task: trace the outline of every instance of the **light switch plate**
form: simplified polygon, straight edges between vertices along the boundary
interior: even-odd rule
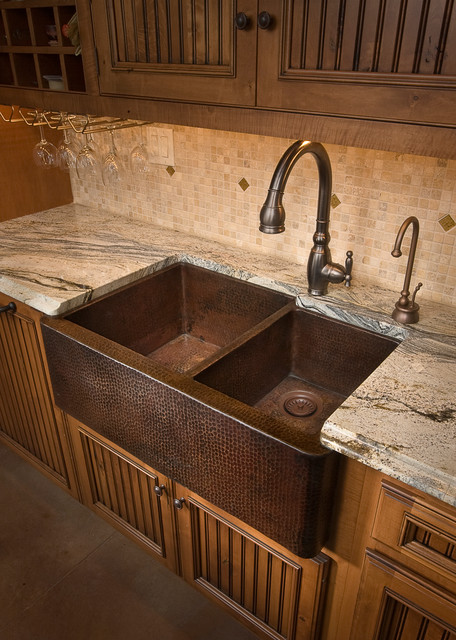
[[[148,126],[145,128],[147,149],[149,153],[149,162],[153,164],[158,164],[168,166],[174,165],[174,151],[173,130],[158,127]]]

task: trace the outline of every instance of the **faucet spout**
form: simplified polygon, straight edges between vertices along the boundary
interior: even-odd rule
[[[419,220],[414,216],[409,216],[402,224],[398,232],[394,246],[391,255],[398,259],[402,254],[401,247],[405,233],[410,225],[412,225],[412,237],[403,288],[401,292],[401,296],[395,305],[392,316],[396,321],[406,324],[411,324],[417,322],[419,318],[419,306],[415,301],[416,292],[422,287],[421,281],[415,289],[411,300],[409,300],[411,278],[419,234]]]
[[[328,283],[338,283],[345,282],[346,286],[350,286],[352,263],[352,252],[347,252],[345,268],[338,264],[332,263],[329,245],[330,202],[332,186],[332,171],[329,157],[325,149],[320,143],[298,140],[287,149],[278,163],[273,175],[265,202],[260,212],[260,231],[271,234],[285,232],[285,221],[286,215],[282,200],[288,178],[296,162],[306,153],[310,153],[316,161],[319,179],[319,187],[317,209],[316,229],[313,238],[314,244],[310,253],[307,267],[308,285],[309,292],[314,295],[323,295],[327,293]]]

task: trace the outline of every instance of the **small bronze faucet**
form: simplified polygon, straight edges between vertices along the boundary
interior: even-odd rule
[[[403,288],[401,292],[401,296],[395,305],[395,308],[392,313],[392,317],[397,321],[404,324],[410,324],[418,322],[419,318],[419,305],[415,302],[415,298],[418,291],[422,286],[421,281],[416,287],[413,293],[411,300],[409,300],[410,291],[409,290],[411,277],[415,256],[419,233],[419,220],[412,215],[403,222],[398,232],[392,254],[396,259],[402,255],[401,246],[404,235],[408,227],[412,224],[412,237]]]
[[[353,257],[352,251],[347,251],[346,256],[345,267],[331,262],[331,256],[329,246],[330,237],[329,233],[330,203],[332,184],[332,174],[330,161],[326,150],[320,143],[298,140],[290,146],[279,161],[273,175],[265,202],[260,213],[260,231],[271,234],[280,233],[285,230],[285,211],[282,203],[282,199],[287,181],[291,171],[299,158],[306,153],[312,154],[317,163],[319,178],[319,190],[317,212],[316,230],[313,237],[314,244],[311,250],[307,266],[308,290],[312,295],[323,295],[327,293],[328,283],[338,283],[345,282],[346,287],[350,286]]]

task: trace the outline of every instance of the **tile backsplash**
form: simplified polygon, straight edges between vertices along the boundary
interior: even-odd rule
[[[156,127],[169,128],[168,124],[121,130],[115,133],[115,142],[126,169],[119,187],[105,187],[100,177],[81,180],[72,172],[72,185],[75,202],[99,207],[169,228],[183,231],[238,247],[284,258],[305,265],[312,243],[316,217],[318,178],[315,160],[309,155],[302,157],[295,166],[290,176],[283,201],[287,214],[285,234],[264,235],[258,231],[259,215],[277,161],[293,140],[179,126],[173,126],[174,148],[174,172],[162,164],[150,164],[148,174],[133,175],[128,168],[130,151],[143,137],[150,152],[157,145]],[[397,232],[404,219],[414,214],[420,221],[420,234],[411,289],[420,281],[424,283],[418,298],[456,305],[456,226],[446,232],[438,221],[449,215],[456,221],[456,161],[331,145],[325,145],[331,160],[333,172],[332,202],[330,230],[333,261],[343,263],[347,249],[354,251],[353,287],[357,281],[375,284],[401,292],[411,237],[411,228],[407,231],[403,245],[403,257],[396,259],[390,256]],[[108,134],[95,134],[101,155],[108,150]]]

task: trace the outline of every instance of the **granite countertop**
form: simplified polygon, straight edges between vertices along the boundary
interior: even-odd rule
[[[456,507],[456,309],[422,300],[420,323],[407,327],[395,323],[389,316],[399,293],[357,283],[355,266],[353,287],[330,286],[330,295],[320,298],[307,295],[305,267],[268,256],[245,251],[81,205],[70,204],[0,224],[0,238],[3,250],[0,256],[0,291],[48,315],[59,315],[174,262],[185,261],[296,295],[300,306],[400,339],[400,345],[378,368],[326,421],[321,434],[322,442],[328,447],[409,484]]]

